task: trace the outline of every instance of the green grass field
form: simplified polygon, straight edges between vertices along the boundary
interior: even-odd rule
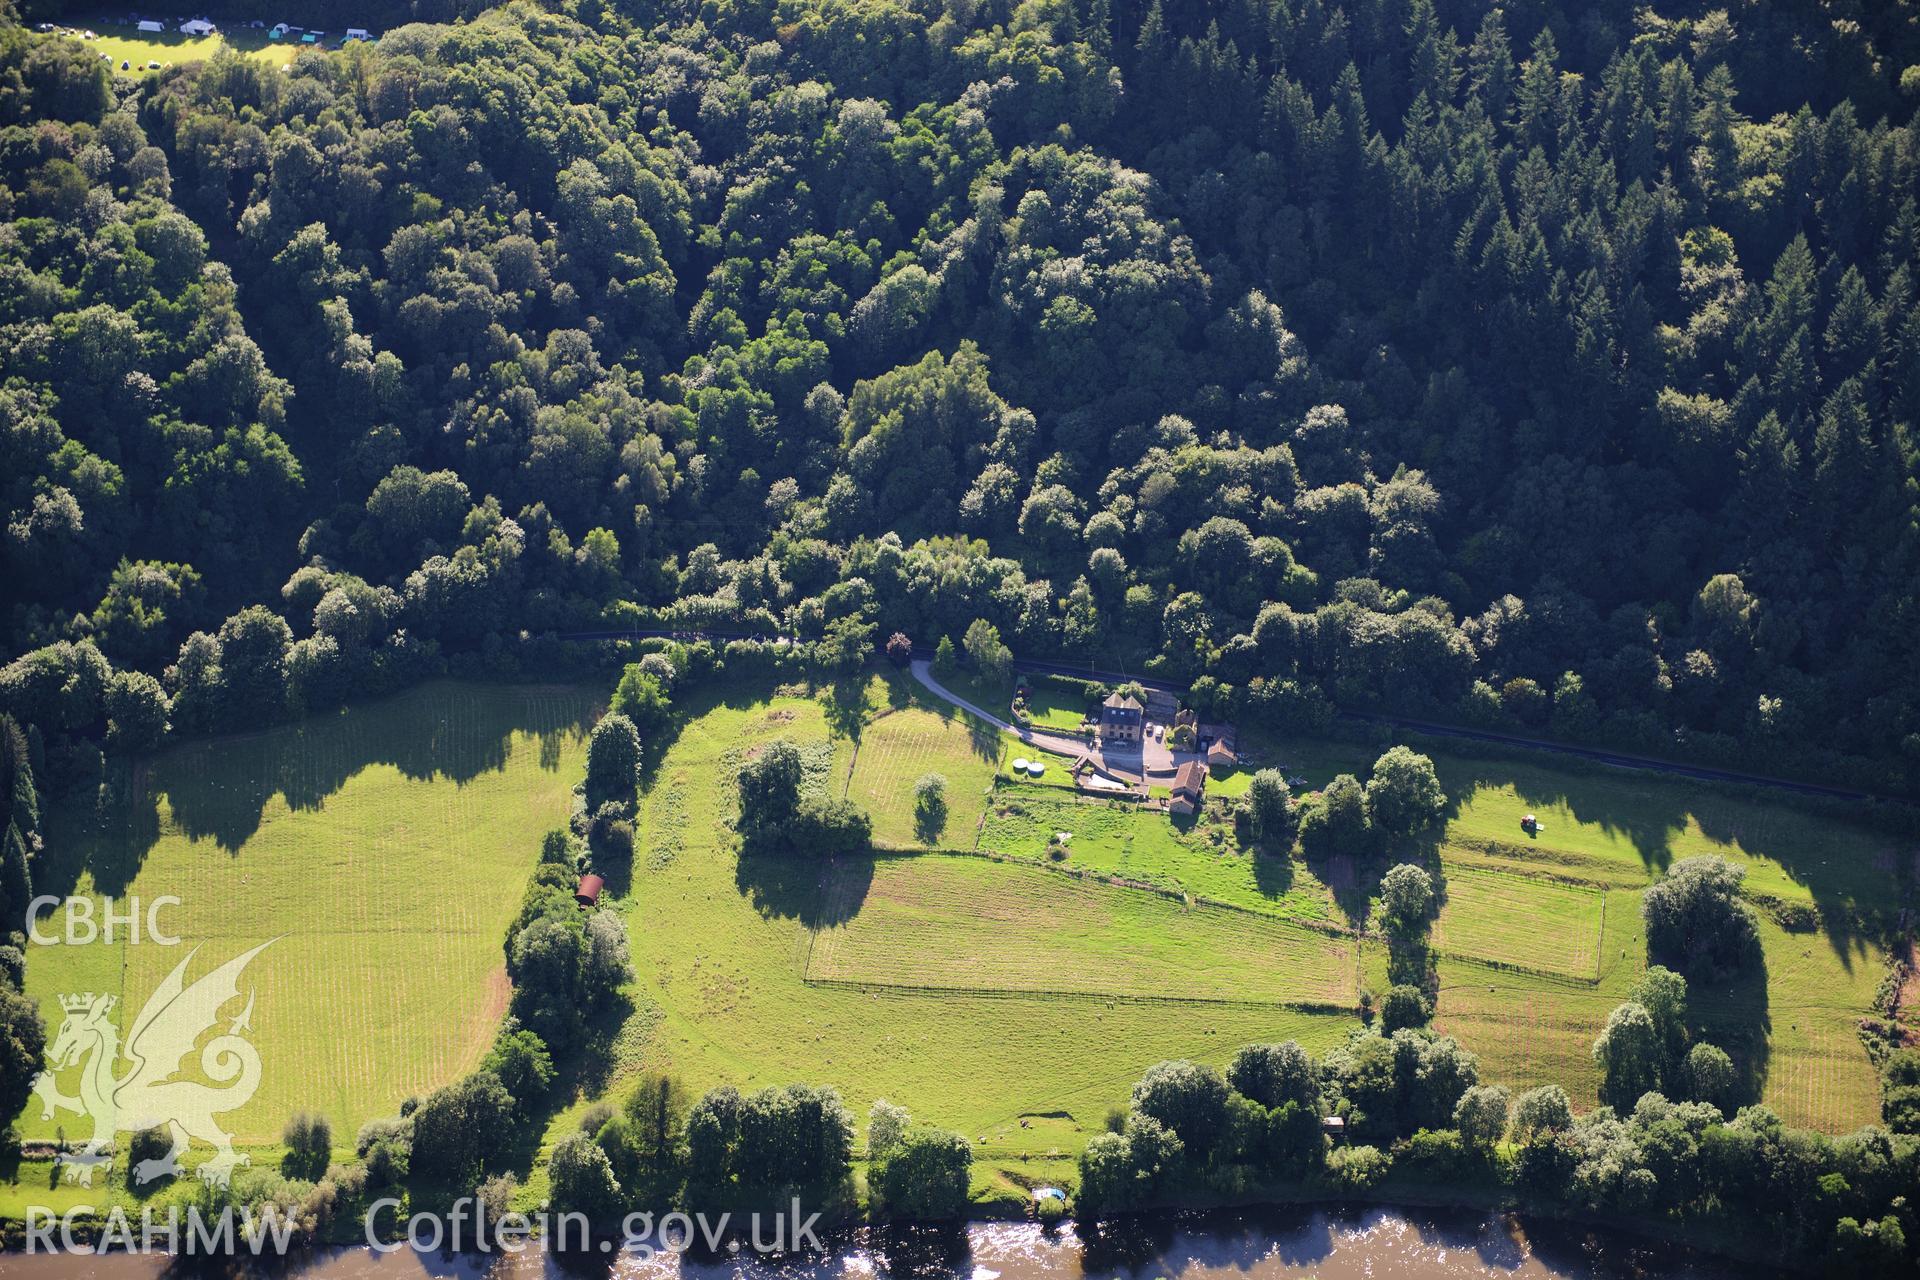
[[[950,990],[1032,991],[1068,994],[1358,1007],[1357,940],[1233,909],[1189,907],[1167,896],[972,857],[928,856],[841,867],[829,887],[829,918],[840,922],[818,931],[810,942],[807,979]]]
[[[1606,899],[1599,889],[1521,876],[1460,868],[1450,871],[1446,880],[1446,900],[1432,931],[1432,942],[1439,950],[1558,975],[1587,979],[1595,978]]]
[[[144,75],[148,61],[174,65],[211,59],[224,45],[249,58],[276,67],[287,67],[300,49],[317,47],[268,40],[264,32],[244,28],[203,37],[190,37],[171,29],[163,33],[141,33],[131,25],[107,25],[69,17],[68,25],[94,30],[99,38],[89,41],[75,40],[92,53],[107,56],[116,75]],[[120,68],[123,61],[129,64],[125,72]]]
[[[1321,1050],[1343,1038],[1352,1018],[1279,1007],[1041,995],[1013,968],[1007,988],[988,994],[913,991],[899,986],[840,986],[806,981],[808,954],[818,936],[853,931],[864,941],[890,910],[891,895],[951,890],[952,876],[914,890],[918,868],[962,867],[957,875],[1024,878],[1038,896],[1016,907],[1034,920],[1096,890],[1111,912],[1151,912],[1173,924],[1185,919],[1174,902],[1078,883],[1067,877],[973,858],[933,856],[860,860],[826,883],[817,867],[740,862],[727,824],[735,808],[727,761],[775,737],[834,744],[844,765],[853,744],[831,736],[827,708],[813,699],[728,692],[701,695],[688,725],[668,751],[643,809],[643,825],[656,826],[664,806],[674,814],[676,856],[660,869],[636,864],[631,890],[617,903],[628,915],[636,971],[634,1020],[621,1038],[615,1077],[645,1067],[674,1070],[697,1089],[728,1081],[744,1088],[800,1080],[837,1086],[860,1115],[880,1095],[906,1104],[922,1119],[979,1137],[983,1186],[1002,1180],[987,1171],[1033,1157],[1072,1156],[1148,1065],[1168,1057],[1193,1057],[1222,1064],[1241,1043],[1291,1035]],[[1168,962],[1163,971],[1214,992],[1226,988],[1225,978],[1204,976],[1231,963],[1186,949],[1185,971]],[[925,917],[934,930],[968,924],[969,903],[949,905]],[[956,736],[943,772],[956,778],[973,748]],[[863,726],[859,752],[864,757],[888,715]],[[901,772],[917,777],[929,764],[918,758]],[[571,1120],[563,1114],[548,1133],[554,1139]],[[1180,960],[1179,942],[1154,945]]]
[[[1148,1065],[1174,1056],[1222,1064],[1244,1042],[1293,1037],[1321,1052],[1348,1034],[1358,991],[1386,986],[1385,948],[1345,931],[1366,902],[1361,872],[1252,855],[1223,818],[1176,826],[1164,814],[994,777],[1005,744],[890,674],[872,681],[859,707],[735,686],[695,693],[642,798],[633,868],[610,898],[630,922],[633,1014],[611,1043],[609,1089],[642,1067],[675,1071],[695,1089],[805,1081],[837,1086],[859,1114],[879,1095],[977,1138],[981,1197],[1057,1175]],[[383,702],[244,738],[189,745],[156,757],[127,781],[128,800],[103,834],[55,830],[40,872],[44,891],[182,897],[165,922],[202,949],[192,972],[274,937],[249,974],[258,996],[253,1025],[268,1073],[254,1102],[226,1118],[264,1159],[291,1110],[325,1110],[340,1133],[471,1067],[485,1049],[507,994],[498,941],[545,832],[566,816],[596,692],[441,683]],[[1886,851],[1873,835],[1750,799],[1707,794],[1673,780],[1441,757],[1435,759],[1455,804],[1438,844],[1447,893],[1434,936],[1442,992],[1435,1023],[1480,1056],[1486,1077],[1520,1087],[1560,1081],[1586,1106],[1595,1100],[1591,1040],[1645,965],[1639,893],[1671,858],[1715,850],[1744,861],[1762,898],[1818,904],[1823,927],[1792,934],[1765,918],[1766,974],[1722,988],[1695,985],[1697,1032],[1729,1048],[1761,1096],[1790,1121],[1843,1131],[1877,1114],[1876,1077],[1852,1030],[1883,972],[1869,905]],[[911,782],[929,770],[948,776],[951,815],[936,852],[842,859],[830,866],[738,857],[731,827],[736,769],[776,736],[801,745],[813,789],[846,794],[872,812],[882,841],[913,851]],[[35,948],[27,972],[34,996],[106,989],[137,1005],[188,948]],[[30,1161],[0,1175],[0,1212],[18,1196],[45,1203],[46,1166]],[[1290,744],[1266,756],[1315,777],[1313,744]],[[1325,767],[1348,770],[1357,747],[1328,744]],[[1537,840],[1517,832],[1524,811],[1547,823]],[[554,1117],[550,1141],[572,1123],[584,1099]],[[50,1136],[31,1105],[23,1133]]]
[[[1132,803],[1051,795],[1022,786],[998,789],[988,809],[979,840],[980,849],[1037,861],[1048,859],[1048,847],[1057,832],[1067,832],[1066,858],[1055,865],[1064,870],[1080,870],[1266,914],[1332,923],[1339,920],[1327,889],[1303,863],[1258,856],[1238,848],[1229,821],[1208,819],[1195,826],[1175,824],[1167,815]]]
[[[1072,732],[1080,731],[1089,709],[1083,700],[1041,683],[1030,684],[1028,710],[1033,727]],[[1015,690],[1015,680],[987,681],[965,670],[937,678],[943,686],[977,706],[1007,720],[1012,720],[1011,705]]]
[[[1483,761],[1425,744],[1451,802],[1438,848],[1450,895],[1436,932],[1443,992],[1435,1022],[1478,1052],[1491,1075],[1523,1086],[1558,1079],[1579,1099],[1593,1100],[1592,1040],[1646,963],[1639,894],[1677,859],[1710,852],[1746,867],[1746,890],[1761,914],[1765,976],[1722,986],[1694,983],[1695,1031],[1732,1052],[1761,1097],[1790,1122],[1839,1131],[1878,1119],[1878,1079],[1854,1030],[1885,970],[1891,884],[1902,852],[1896,841],[1860,825],[1780,799],[1695,784],[1683,779],[1531,755]],[[1382,747],[1298,738],[1253,739],[1262,757],[1321,785],[1340,771],[1365,775]],[[1813,905],[1820,919],[1813,933],[1788,933],[1768,915],[1772,904]],[[1581,889],[1601,895],[1605,923],[1593,964],[1585,960],[1594,899]],[[1543,824],[1531,837],[1519,824],[1529,812]]]
[[[895,680],[888,688],[906,701],[883,708],[863,727],[844,793],[873,816],[875,842],[884,848],[971,848],[1008,739],[990,725],[926,694],[924,688]],[[915,822],[914,784],[930,771],[946,777],[947,819],[937,829],[922,831]]]
[[[123,1030],[159,982],[196,947],[188,981],[260,942],[272,943],[248,968],[242,989],[255,993],[251,1038],[262,1058],[262,1080],[253,1101],[221,1118],[243,1144],[277,1143],[284,1120],[297,1109],[322,1111],[341,1134],[470,1069],[487,1048],[508,994],[500,943],[546,831],[564,823],[583,762],[593,697],[573,689],[476,686],[441,682],[382,702],[254,735],[181,746],[153,759],[133,775],[127,800],[105,836],[53,828],[38,890],[149,900],[168,893],[182,900],[160,918],[184,945],[32,946],[27,959],[27,990],[41,1000],[51,1034],[59,1029],[61,993],[105,990],[120,997]],[[35,1101],[21,1119],[25,1137],[52,1137],[59,1122],[71,1137],[85,1124],[69,1113],[45,1122]]]

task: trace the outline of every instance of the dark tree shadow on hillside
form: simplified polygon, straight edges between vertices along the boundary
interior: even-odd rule
[[[1902,897],[1894,889],[1909,842],[1888,834],[1881,862],[1868,869],[1855,858],[1835,858],[1831,844],[1817,839],[1800,839],[1744,817],[1774,807],[1816,820],[1836,812],[1824,802],[1786,795],[1745,795],[1736,787],[1621,769],[1587,761],[1576,766],[1533,759],[1520,762],[1449,759],[1436,765],[1449,800],[1449,819],[1457,813],[1461,801],[1481,787],[1513,786],[1515,796],[1511,835],[1501,840],[1520,852],[1551,851],[1557,846],[1551,818],[1540,833],[1529,834],[1518,825],[1525,812],[1563,808],[1577,820],[1630,842],[1651,880],[1660,877],[1680,855],[1673,841],[1693,821],[1708,838],[1778,863],[1795,882],[1806,887],[1820,915],[1820,927],[1841,963],[1849,970],[1866,955],[1867,944],[1886,940]],[[1887,892],[1877,892],[1882,871]]]
[[[107,797],[96,806],[75,800],[47,806],[41,847],[32,864],[34,893],[65,897],[73,892],[83,871],[92,872],[95,893],[121,898],[161,833],[157,798],[149,778],[150,764],[146,759],[109,761],[105,777]]]
[[[540,736],[542,765],[557,769],[565,736],[585,733],[592,723],[583,702],[549,697],[508,697],[487,689],[472,697],[459,685],[435,682],[384,701],[254,733],[183,744],[125,769],[125,783],[92,832],[63,823],[57,839],[63,846],[42,859],[42,882],[50,893],[70,889],[82,869],[92,870],[99,892],[119,896],[159,837],[158,800],[164,794],[174,826],[192,840],[210,840],[232,855],[258,832],[266,807],[278,796],[294,811],[318,810],[352,778],[370,766],[386,764],[413,780],[443,779],[463,784],[506,765],[516,733]]]
[[[916,803],[914,821],[915,835],[920,842],[929,847],[935,846],[948,825],[949,806],[944,795],[936,802],[928,804]]]
[[[1763,1097],[1769,1075],[1773,1029],[1765,961],[1762,955],[1731,977],[1715,980],[1689,978],[1688,1019],[1693,1042],[1707,1041],[1725,1050],[1732,1059],[1738,1079],[1736,1090],[1742,1104],[1757,1102]]]
[[[968,731],[970,748],[982,760],[991,763],[998,763],[1002,745],[1002,731],[996,726],[936,695],[930,690],[921,687],[914,691],[912,702],[947,722],[960,721]]]
[[[867,855],[845,855],[824,863],[805,858],[776,854],[742,852],[736,866],[736,887],[763,917],[793,919],[812,930],[849,923],[862,909],[873,879],[874,857]]]
[[[1395,986],[1412,986],[1421,990],[1431,1007],[1436,1003],[1439,990],[1439,979],[1435,954],[1430,947],[1428,934],[1423,930],[1419,936],[1411,937],[1389,936],[1388,941],[1388,981]]]
[[[1256,846],[1249,851],[1256,888],[1265,897],[1276,899],[1290,891],[1294,884],[1296,876],[1293,859],[1283,853],[1269,853]]]
[[[676,710],[664,723],[649,734],[642,734],[638,782],[639,791],[643,794],[652,788],[666,757],[685,729],[690,717]],[[543,752],[546,745],[543,738]]]
[[[965,715],[969,736],[969,746],[976,756],[985,762],[997,764],[1001,753],[1002,738],[1000,729],[971,715]]]
[[[875,708],[870,695],[868,676],[864,672],[837,680],[828,687],[824,703],[826,720],[830,733],[859,743],[865,725]]]
[[[1309,857],[1303,854],[1303,860],[1316,877],[1327,886],[1349,927],[1359,929],[1365,928],[1377,878],[1369,879],[1363,873],[1362,860],[1350,853],[1324,857]]]

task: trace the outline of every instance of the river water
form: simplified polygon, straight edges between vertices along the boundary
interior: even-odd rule
[[[1561,1226],[1469,1211],[1305,1208],[1160,1217],[1085,1230],[1002,1222],[896,1232],[864,1231],[840,1240],[829,1254],[772,1260],[736,1256],[702,1260],[689,1256],[559,1258],[532,1247],[517,1255],[469,1256],[350,1249],[315,1255],[275,1273],[300,1280],[1307,1280],[1372,1280],[1405,1276],[1446,1280],[1727,1280],[1758,1275],[1755,1269],[1690,1258],[1682,1251]],[[0,1256],[0,1275],[21,1280],[158,1280],[169,1272],[164,1260],[150,1256]],[[205,1266],[181,1274],[207,1275]]]

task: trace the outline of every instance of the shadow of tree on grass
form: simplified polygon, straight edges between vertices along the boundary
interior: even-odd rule
[[[736,866],[736,886],[762,916],[794,919],[811,930],[848,923],[859,913],[872,883],[875,861],[871,855],[845,855],[822,863],[797,856],[741,853]]]
[[[164,795],[173,826],[193,840],[210,839],[231,855],[256,834],[268,805],[279,796],[292,811],[317,811],[354,776],[375,765],[389,765],[409,779],[465,782],[506,767],[516,735],[536,735],[542,768],[558,769],[565,737],[585,734],[592,724],[593,698],[587,690],[476,684],[442,680],[387,698],[254,733],[186,743],[141,761],[116,763],[110,779],[118,792],[96,817],[57,810],[36,869],[37,890],[58,895],[70,892],[84,869],[91,872],[98,892],[120,897],[160,835],[159,802]]]

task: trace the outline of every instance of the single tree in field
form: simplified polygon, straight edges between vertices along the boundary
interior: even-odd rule
[[[1361,857],[1371,852],[1373,836],[1366,810],[1364,788],[1352,774],[1342,774],[1333,779],[1319,796],[1303,806],[1300,818],[1300,841],[1303,852],[1310,858],[1319,859],[1337,856]]]
[[[897,667],[907,667],[912,655],[912,642],[906,634],[896,631],[890,635],[885,644],[884,650],[887,657]]]
[[[740,805],[740,832],[750,845],[763,840],[783,837],[799,806],[804,767],[798,748],[784,738],[766,744],[758,757],[741,768],[738,781]]]
[[[331,1159],[332,1137],[330,1122],[322,1115],[299,1112],[290,1118],[283,1131],[283,1144],[286,1149],[282,1167],[287,1176],[308,1181],[316,1181],[324,1175]]]
[[[1290,789],[1281,773],[1274,769],[1262,769],[1255,773],[1249,784],[1248,801],[1252,831],[1256,839],[1268,852],[1284,854],[1291,848],[1296,828],[1295,807]]]
[[[1389,840],[1407,840],[1431,826],[1444,811],[1446,799],[1430,759],[1403,746],[1394,746],[1377,759],[1366,787],[1366,800],[1370,821],[1382,837]]]
[[[882,1098],[876,1100],[869,1111],[868,1155],[870,1160],[881,1160],[888,1156],[905,1135],[911,1118],[907,1109]]]
[[[1669,868],[1664,878],[1646,891],[1642,899],[1650,959],[1675,966],[1683,973],[1698,976],[1723,976],[1753,964],[1760,955],[1758,928],[1751,910],[1739,896],[1745,869],[1714,854],[1681,859]]]
[[[130,1139],[128,1157],[128,1169],[134,1170],[141,1165],[149,1165],[148,1173],[152,1173],[154,1166],[163,1159],[172,1148],[171,1130],[164,1124],[136,1131]],[[136,1173],[133,1180],[137,1181],[140,1175]]]
[[[1380,895],[1386,927],[1397,936],[1407,938],[1417,935],[1424,926],[1434,898],[1434,890],[1431,876],[1423,868],[1403,862],[1391,868],[1382,880]]]

